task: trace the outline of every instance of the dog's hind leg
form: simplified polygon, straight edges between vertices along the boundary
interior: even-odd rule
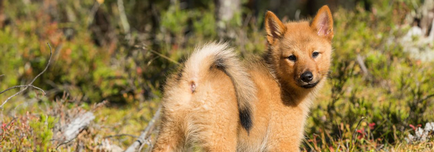
[[[243,130],[240,125],[238,114],[237,98],[230,78],[223,72],[215,68],[212,68],[209,75],[204,79],[208,80],[202,85],[202,92],[198,94],[194,100],[197,106],[195,111],[196,113],[192,119],[195,120],[195,128],[200,129],[197,133],[198,143],[200,144],[204,151],[213,152],[235,152],[237,147],[237,136],[239,130]]]
[[[183,132],[180,130],[179,125],[175,124],[177,123],[172,121],[167,121],[167,118],[165,122],[165,123],[162,124],[158,137],[158,139],[155,144],[152,151],[155,152],[170,152],[179,151],[181,150],[183,146],[185,141],[184,140]]]
[[[213,152],[235,152],[237,149],[237,126],[232,125],[234,123],[236,124],[240,122],[229,122],[230,123],[220,121],[221,120],[216,120],[221,122],[216,125],[212,126],[212,130],[213,132],[212,136],[208,136],[206,139],[208,144],[203,147],[204,151]]]

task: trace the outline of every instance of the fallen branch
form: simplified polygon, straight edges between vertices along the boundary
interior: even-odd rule
[[[66,128],[64,134],[65,140],[66,142],[70,141],[76,137],[79,133],[82,130],[89,125],[91,121],[95,118],[94,114],[91,112],[86,112],[85,114],[81,115],[73,120]]]
[[[155,122],[160,119],[161,115],[161,111],[162,107],[160,106],[154,116],[151,121],[149,121],[148,125],[144,131],[142,131],[142,132],[138,139],[130,146],[128,148],[125,152],[137,152],[141,150],[145,144],[150,144],[145,142],[147,141],[147,140],[155,126]]]
[[[50,52],[50,56],[47,64],[44,70],[37,75],[30,83],[26,85],[14,86],[5,90],[1,92],[0,93],[1,94],[12,89],[17,88],[24,87],[24,89],[23,89],[9,97],[0,105],[0,109],[3,108],[4,104],[5,104],[12,98],[23,92],[29,88],[29,87],[34,88],[35,88],[42,91],[44,96],[46,93],[41,88],[34,86],[33,85],[33,84],[37,78],[38,78],[44,73],[45,73],[51,63],[52,55],[52,49],[50,44],[48,43],[46,44],[49,46]]]
[[[91,112],[87,112],[75,118],[65,127],[65,131],[64,129],[62,136],[63,136],[63,138],[58,140],[62,141],[58,144],[57,148],[60,147],[60,146],[68,143],[77,137],[79,133],[89,125],[95,117],[93,113]]]

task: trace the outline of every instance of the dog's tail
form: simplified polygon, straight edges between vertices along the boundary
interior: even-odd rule
[[[196,48],[194,52],[186,62],[182,72],[186,74],[184,79],[187,79],[189,83],[191,91],[194,94],[196,88],[201,85],[200,79],[203,75],[207,74],[212,66],[216,67],[221,70],[230,77],[233,83],[236,94],[238,104],[239,116],[242,127],[246,129],[248,133],[252,126],[252,103],[256,98],[256,89],[250,75],[244,67],[231,48],[228,48],[227,44],[221,43],[209,43],[200,48]]]

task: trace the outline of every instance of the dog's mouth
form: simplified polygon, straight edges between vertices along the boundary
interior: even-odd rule
[[[303,88],[308,89],[315,87],[319,82],[320,81],[315,81],[317,82],[303,83],[299,85],[299,86]]]

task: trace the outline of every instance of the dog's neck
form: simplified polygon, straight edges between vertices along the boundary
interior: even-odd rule
[[[316,92],[316,87],[308,89],[302,88],[296,88],[281,80],[278,81],[280,82],[282,101],[286,104],[292,106],[297,106],[303,102],[307,101],[308,100],[310,101],[311,99],[309,98],[311,93]]]

